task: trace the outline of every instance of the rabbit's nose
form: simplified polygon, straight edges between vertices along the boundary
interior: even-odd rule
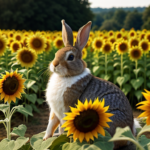
[[[59,65],[59,62],[55,60],[56,61],[53,61],[54,68],[55,67]]]

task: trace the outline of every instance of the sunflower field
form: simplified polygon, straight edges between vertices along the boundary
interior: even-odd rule
[[[40,113],[39,107],[45,100],[45,91],[48,80],[51,74],[49,70],[49,65],[58,49],[64,47],[62,37],[62,31],[48,31],[4,30],[0,30],[0,109],[4,114],[6,118],[5,120],[0,120],[0,123],[3,123],[7,132],[7,138],[0,143],[3,148],[7,148],[12,144],[14,150],[18,149],[23,150],[22,146],[30,139],[24,137],[26,129],[26,125],[21,125],[11,131],[11,118],[14,112],[16,111],[24,115],[24,121],[28,122],[28,116],[33,116],[33,112]],[[91,31],[88,41],[82,52],[82,57],[93,75],[109,81],[117,85],[124,93],[127,96],[132,107],[135,108],[136,104],[143,100],[142,93],[144,89],[150,90],[150,31],[145,29],[141,31],[140,30],[136,31],[132,28],[129,32],[122,28],[120,31]],[[41,133],[33,136],[29,144],[25,145],[24,148],[41,150],[46,149],[51,146],[51,150],[56,149],[58,143],[64,143],[71,140],[63,134],[59,138],[53,137],[45,141],[41,140],[45,133]],[[18,143],[11,143],[11,134],[16,134],[20,137],[15,141]],[[63,150],[71,150],[72,145],[65,145]],[[77,31],[73,31],[74,43],[75,43],[77,35]],[[103,135],[109,136],[110,137],[105,139],[109,140],[111,136],[105,131],[103,131]],[[83,142],[83,138],[79,137],[79,141],[75,142]],[[103,136],[98,136],[96,137],[102,140]],[[40,141],[40,148],[36,141]],[[110,142],[110,147],[114,147],[113,146]],[[123,131],[129,131],[127,128]],[[3,146],[7,144],[7,147]],[[74,136],[75,138],[79,136]]]

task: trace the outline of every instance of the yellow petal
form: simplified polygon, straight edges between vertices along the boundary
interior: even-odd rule
[[[150,125],[150,116],[149,116],[146,121],[146,124],[149,125]]]
[[[80,132],[79,135],[79,140],[81,144],[83,140],[85,135],[83,132]]]
[[[1,93],[1,100],[5,97],[5,93],[3,93],[5,92]]]
[[[96,129],[98,132],[99,133],[103,135],[104,136],[105,136],[105,132],[103,128],[99,125],[98,126]]]
[[[92,135],[97,138],[98,138],[98,134],[96,130],[95,129],[92,131]]]
[[[78,138],[80,131],[76,130],[75,131],[73,135],[74,142],[75,140],[76,142],[77,137]]]
[[[9,97],[10,96],[6,94],[4,100],[5,103],[8,101]]]
[[[142,117],[146,117],[150,115],[150,113],[146,111],[144,112],[138,116],[138,118]]]
[[[77,129],[74,127],[73,127],[69,129],[67,135],[68,136],[73,133],[75,133],[73,132]]]
[[[84,103],[85,110],[89,109],[88,108],[88,100],[86,99]]]

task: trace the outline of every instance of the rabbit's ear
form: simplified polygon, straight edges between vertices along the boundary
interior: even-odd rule
[[[80,28],[78,32],[76,41],[75,46],[80,50],[82,50],[86,44],[88,40],[91,27],[92,22],[90,20],[87,24]]]
[[[69,25],[68,26],[65,22],[65,20],[60,21],[62,22],[62,35],[63,41],[65,46],[73,46],[73,35],[72,30]]]

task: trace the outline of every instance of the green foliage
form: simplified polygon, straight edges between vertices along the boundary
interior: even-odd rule
[[[143,23],[142,18],[142,14],[139,13],[135,11],[133,12],[128,13],[124,22],[124,28],[128,30],[131,30],[129,29],[134,28],[136,30],[140,30]]]
[[[85,23],[86,23],[93,18],[93,14],[89,7],[89,2],[86,0],[77,0],[79,1],[71,0],[67,0],[63,1],[55,0],[56,1],[50,0],[26,0],[25,4],[23,0],[17,0],[13,1],[5,0],[5,2],[2,1],[4,0],[0,0],[0,18],[1,22],[0,27],[2,29],[15,29],[20,30],[24,29],[29,30],[61,30],[61,24],[60,20],[65,19],[67,23],[71,26],[73,30],[77,30]]]
[[[21,137],[24,137],[25,133],[27,129],[27,127],[26,126],[22,124],[22,125],[17,126],[19,127],[14,127],[12,132],[11,133],[11,134],[15,134]]]

